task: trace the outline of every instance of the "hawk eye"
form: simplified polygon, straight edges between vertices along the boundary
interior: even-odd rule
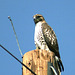
[[[42,16],[37,16],[37,18],[40,18]]]

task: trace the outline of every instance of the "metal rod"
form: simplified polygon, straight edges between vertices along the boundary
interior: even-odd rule
[[[30,69],[23,63],[16,57],[5,48],[1,45],[0,46],[2,48],[14,58],[26,68],[32,73],[35,75],[37,75]]]
[[[13,23],[10,16],[8,16],[8,18],[10,21],[14,32],[16,39],[17,43],[21,56],[23,56],[22,51],[21,51],[18,39],[17,35],[14,28]]]

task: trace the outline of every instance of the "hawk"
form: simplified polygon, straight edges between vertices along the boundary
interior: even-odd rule
[[[36,48],[41,49],[47,50],[51,51],[55,53],[56,59],[58,61],[58,65],[60,70],[60,72],[65,70],[64,69],[62,62],[60,58],[59,49],[57,39],[55,33],[51,27],[47,24],[43,16],[39,14],[37,14],[33,16],[33,17],[35,24],[35,34],[34,39],[36,47]]]

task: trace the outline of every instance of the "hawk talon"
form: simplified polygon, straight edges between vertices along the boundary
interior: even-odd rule
[[[36,49],[39,49],[39,47],[36,47]]]

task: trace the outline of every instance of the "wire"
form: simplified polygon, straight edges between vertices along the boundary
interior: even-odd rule
[[[22,51],[21,51],[18,39],[17,35],[14,28],[13,23],[10,16],[8,16],[8,18],[10,21],[14,32],[16,39],[19,50],[22,57],[23,57]]]
[[[0,46],[2,48],[13,57],[20,63],[32,73],[35,75],[37,75],[30,69],[23,63],[16,57],[5,48],[1,45]]]

